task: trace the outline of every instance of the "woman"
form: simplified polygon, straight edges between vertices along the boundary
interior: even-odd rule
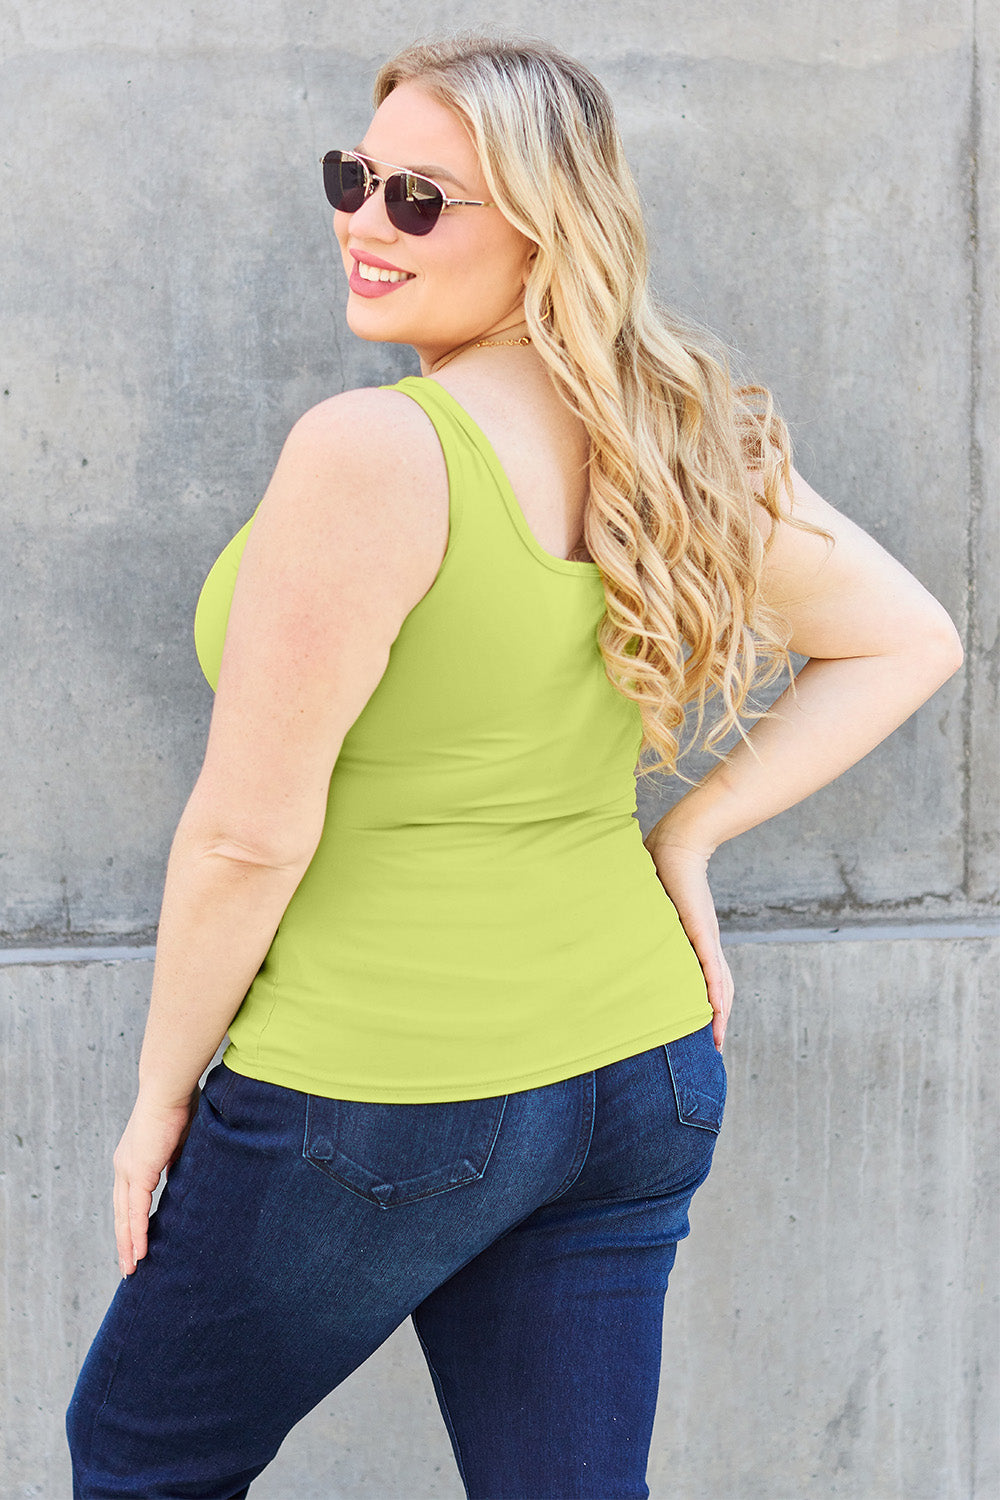
[[[82,1370],[68,1415],[77,1496],[243,1496],[293,1425],[412,1315],[470,1497],[641,1496],[657,1390],[663,1298],[692,1195],[708,1173],[726,1096],[721,1052],[733,993],[705,871],[716,847],[804,798],[864,756],[959,667],[962,649],[943,609],[869,537],[824,502],[791,467],[787,430],[760,389],[733,391],[724,366],[649,301],[641,214],[604,89],[588,71],[550,46],[464,38],[407,50],[378,73],[375,115],[360,144],[326,154],[324,172],[349,288],[347,322],[360,338],[412,345],[422,376],[325,400],[295,423],[258,511],[212,569],[197,611],[198,654],[217,691],[205,761],[171,849],[136,1104],[115,1154],[115,1223],[123,1280]],[[738,745],[641,840],[632,777],[642,745],[675,770],[685,705],[701,720],[711,701],[721,706],[708,743],[738,727]],[[786,665],[788,649],[809,657],[794,686],[748,732],[748,691]],[[170,1174],[155,1215],[150,1197],[165,1167]],[[230,1047],[198,1089],[228,1027]]]

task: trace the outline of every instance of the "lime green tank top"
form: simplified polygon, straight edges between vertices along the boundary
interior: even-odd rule
[[[608,1064],[702,1028],[712,1016],[699,963],[656,873],[636,819],[635,770],[642,739],[639,709],[610,685],[596,641],[605,598],[597,564],[555,558],[536,543],[490,443],[453,396],[429,377],[405,377],[392,386],[418,402],[434,425],[445,456],[449,485],[449,534],[444,558],[431,588],[407,615],[376,689],[345,737],[335,765],[321,841],[232,1024],[224,1062],[243,1075],[326,1097],[375,1102],[432,1102],[486,1097],[548,1084]],[[218,558],[203,587],[195,619],[196,647],[207,680],[216,685],[233,587],[252,517]]]

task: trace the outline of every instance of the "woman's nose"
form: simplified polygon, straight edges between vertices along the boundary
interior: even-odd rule
[[[350,216],[351,232],[388,239],[394,238],[396,232],[386,214],[383,185],[380,181],[359,208]]]

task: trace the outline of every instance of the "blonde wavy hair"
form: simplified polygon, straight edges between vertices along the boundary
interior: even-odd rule
[[[492,197],[510,222],[538,246],[525,293],[525,317],[534,344],[562,396],[583,421],[590,437],[590,488],[583,536],[602,577],[607,606],[596,636],[610,683],[640,706],[644,750],[656,753],[638,774],[674,773],[680,756],[695,747],[713,752],[735,730],[746,738],[744,719],[761,715],[748,695],[790,667],[786,633],[758,591],[767,542],[753,518],[757,502],[777,521],[782,483],[791,496],[791,449],[788,431],[766,387],[733,384],[725,348],[713,336],[655,303],[648,286],[648,252],[639,194],[625,158],[609,95],[589,69],[545,41],[464,34],[411,46],[381,66],[373,86],[376,107],[400,84],[413,82],[456,114],[471,132]],[[711,702],[721,710],[706,731],[706,709]],[[751,470],[762,480],[762,496],[751,486]],[[693,729],[686,734],[687,710],[693,707]]]

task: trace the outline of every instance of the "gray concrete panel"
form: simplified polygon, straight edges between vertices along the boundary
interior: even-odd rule
[[[965,622],[970,392],[967,328],[969,285],[967,143],[972,53],[967,39],[933,57],[875,59],[859,70],[804,63],[749,69],[721,59],[667,62],[669,151],[655,151],[663,123],[651,108],[644,115],[636,168],[656,221],[657,277],[664,294],[731,336],[745,356],[748,369],[771,386],[791,426],[797,465],[815,488],[864,526],[947,604],[961,627]],[[860,912],[900,897],[932,907],[957,899],[963,876],[962,682],[955,678],[901,730],[860,765],[797,809],[724,850],[716,861],[716,890],[722,908],[759,914],[767,907]],[[644,67],[653,76],[663,60],[651,57]],[[719,141],[734,143],[720,162]],[[639,97],[655,96],[651,78]]]
[[[726,1050],[731,1093],[712,1176],[694,1201],[691,1236],[680,1249],[666,1306],[663,1380],[649,1474],[652,1499],[719,1500],[991,1500],[1000,1485],[996,1448],[997,1350],[997,942],[979,938],[841,935],[836,941],[741,942],[730,949],[738,995]],[[151,970],[150,962],[47,964],[0,967],[0,1083],[6,1311],[2,1414],[6,1454],[0,1500],[51,1499],[69,1493],[61,1420],[77,1369],[117,1282],[110,1199],[111,1153],[129,1110]],[[462,1490],[416,1341],[405,1324],[358,1372],[297,1427],[251,1493],[264,1500],[332,1500],[336,1497],[460,1497]]]
[[[976,74],[976,113],[973,124],[976,177],[977,256],[973,311],[975,350],[975,400],[972,452],[974,508],[970,539],[971,625],[968,664],[968,813],[969,889],[972,899],[997,902],[1000,885],[1000,850],[998,844],[1000,793],[1000,530],[1000,154],[1000,6],[989,0],[978,11]]]
[[[190,625],[199,586],[217,551],[256,505],[290,424],[310,404],[345,385],[380,383],[415,368],[411,352],[358,343],[342,327],[343,291],[317,164],[324,147],[365,127],[375,63],[417,33],[490,22],[539,30],[588,60],[611,86],[649,213],[659,292],[719,330],[773,388],[791,424],[803,473],[914,569],[964,626],[968,556],[979,560],[972,697],[957,678],[887,743],[830,789],[719,854],[715,879],[721,907],[744,920],[961,914],[989,900],[997,882],[991,769],[996,616],[986,529],[995,509],[996,455],[988,449],[996,381],[970,360],[974,229],[996,206],[976,185],[992,159],[991,13],[981,8],[977,73],[971,2],[793,7],[759,0],[738,9],[633,2],[539,9],[520,3],[367,6],[360,30],[327,0],[300,17],[272,4],[223,13],[205,3],[166,13],[148,4],[40,7],[14,0],[0,16],[5,213],[0,275],[4,328],[0,627],[4,702],[18,705],[4,748],[15,797],[5,799],[0,928],[15,943],[150,934],[170,836],[199,764],[211,701],[194,659]],[[980,358],[996,350],[990,249],[983,233],[978,288]],[[648,822],[672,794],[663,787],[640,805]],[[961,763],[974,750],[977,778],[967,787]]]
[[[420,9],[390,0],[373,0],[366,10],[364,28],[357,24],[349,36],[360,63],[383,57],[413,37],[484,25],[515,28],[550,37],[564,47],[614,57],[655,46],[693,56],[723,56],[751,63],[774,61],[827,63],[854,70],[882,60],[925,56],[962,40],[971,10],[965,0],[908,0],[904,19],[895,0],[872,0],[863,13],[848,3],[835,10],[815,3],[779,9],[774,0],[745,0],[735,21],[732,11],[704,7],[693,0],[583,0],[576,5],[555,4],[543,12],[521,0],[441,0]],[[141,2],[122,10],[111,0],[95,0],[87,5],[64,2],[59,11],[32,5],[30,0],[8,0],[0,24],[0,56],[77,50],[88,51],[111,45],[163,55],[268,50],[290,45],[305,57],[346,29],[336,0],[318,0],[298,26],[281,3],[261,3],[241,17],[239,27],[208,0],[157,14]]]

